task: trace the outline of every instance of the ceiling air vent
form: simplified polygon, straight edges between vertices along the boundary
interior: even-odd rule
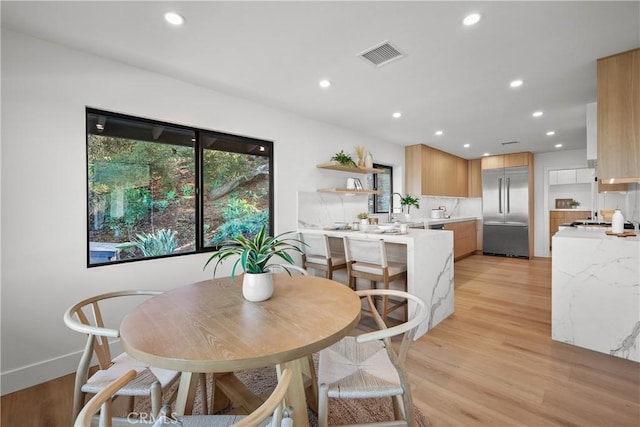
[[[387,64],[404,56],[397,48],[393,46],[387,41],[385,41],[362,52],[356,55],[368,61],[378,67]]]
[[[506,142],[502,142],[501,144],[504,146],[513,144],[517,144],[519,142],[517,141],[510,141]]]

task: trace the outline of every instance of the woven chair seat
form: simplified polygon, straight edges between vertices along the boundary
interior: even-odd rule
[[[247,417],[243,415],[219,415],[215,416],[199,415],[193,415],[184,417],[178,416],[177,419],[181,424],[177,424],[173,419],[166,422],[155,423],[153,427],[174,427],[178,426],[185,427],[230,427]],[[269,418],[258,426],[267,426],[271,423],[271,418]]]
[[[95,394],[128,371],[132,369],[137,372],[136,378],[118,391],[117,394],[127,396],[146,396],[150,395],[150,388],[153,383],[158,381],[163,389],[167,387],[177,379],[176,372],[154,367],[150,367],[145,363],[135,360],[125,353],[122,353],[113,359],[113,364],[107,369],[98,371],[82,386],[81,390],[85,393],[90,393]]]
[[[383,343],[379,341],[375,341],[363,343],[357,343],[355,337],[346,337],[320,353],[319,365],[327,368],[319,371],[318,382],[328,385],[328,396],[335,398],[373,398],[393,396],[404,393],[397,371],[390,361]]]

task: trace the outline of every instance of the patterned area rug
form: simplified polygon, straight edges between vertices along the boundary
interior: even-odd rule
[[[329,425],[333,425],[376,422],[393,420],[393,411],[391,398],[382,398],[380,399],[330,399],[329,404]],[[254,370],[241,372],[236,374],[239,379],[254,393],[260,395],[268,394],[275,386],[277,382],[275,368],[263,368]],[[428,427],[429,423],[424,415],[415,407],[416,426],[423,427]],[[309,419],[312,427],[317,427],[317,419],[316,415],[313,411],[309,410]]]

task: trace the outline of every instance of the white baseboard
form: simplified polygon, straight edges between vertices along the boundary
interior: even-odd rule
[[[9,371],[0,373],[1,394],[2,396],[58,378],[76,371],[82,354],[82,350],[65,355],[22,367]],[[119,340],[110,343],[111,350],[113,355],[117,355],[122,351]]]
[[[1,387],[1,395],[12,393],[26,388],[52,380],[76,371],[82,352],[80,351],[53,359],[26,366],[6,372],[2,372],[0,377]]]

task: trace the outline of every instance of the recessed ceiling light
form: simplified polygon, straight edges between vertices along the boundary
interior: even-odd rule
[[[435,135],[439,136],[443,135],[443,131],[441,130],[439,130],[435,132]]]
[[[543,114],[543,112],[541,111],[537,111],[532,114],[533,117],[541,117]]]
[[[466,26],[471,26],[476,24],[480,21],[481,17],[482,16],[478,13],[474,13],[467,15],[463,20],[463,24]]]
[[[552,136],[555,135],[555,131],[550,131],[546,132],[547,137],[548,136]]]
[[[319,86],[324,89],[325,89],[331,86],[331,82],[329,80],[325,79],[319,82]]]
[[[514,81],[510,82],[510,87],[515,88],[519,87],[523,85],[524,81],[520,79],[516,79],[518,80],[512,80]]]
[[[402,117],[402,113],[400,112],[395,112],[392,114],[393,118],[398,118]]]
[[[560,148],[564,145],[559,143],[557,144],[555,144],[555,148]]]
[[[165,20],[170,24],[175,26],[179,26],[183,24],[184,22],[184,18],[180,15],[178,13],[172,12],[166,12],[164,16]]]
[[[488,153],[484,153],[483,156],[488,156],[491,154],[487,152]]]
[[[468,148],[471,146],[469,145],[471,144],[467,143],[463,145],[464,148]]]

